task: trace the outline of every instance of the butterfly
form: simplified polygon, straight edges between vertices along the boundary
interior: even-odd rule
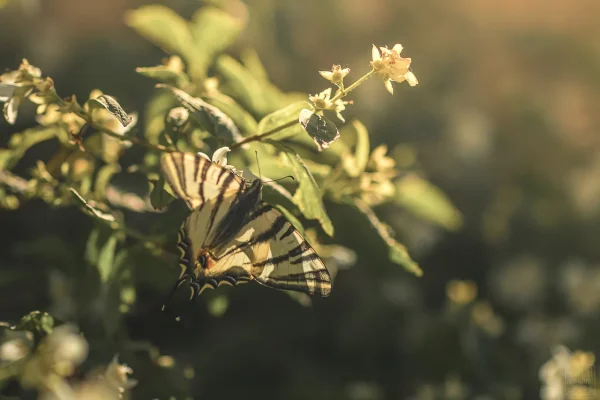
[[[250,183],[230,170],[197,154],[176,152],[169,152],[161,157],[161,171],[166,181],[174,193],[185,202],[191,211],[178,232],[179,263],[181,274],[173,291],[186,282],[191,290],[190,300],[208,288],[215,288],[221,285],[236,285],[250,280],[271,288],[295,291],[326,297],[330,294],[332,285],[330,275],[323,262],[299,231],[275,207],[261,200],[262,182],[258,178]]]

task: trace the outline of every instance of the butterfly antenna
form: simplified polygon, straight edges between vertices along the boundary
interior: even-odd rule
[[[289,176],[286,176],[276,179],[268,181],[263,181],[263,183],[267,183],[274,182],[288,178],[292,178],[290,179],[295,180],[295,178],[291,175],[287,175]]]
[[[263,181],[262,180],[262,176],[260,168],[260,165],[258,159],[258,153],[255,149],[255,155],[257,163],[257,165],[259,173],[259,180]]]

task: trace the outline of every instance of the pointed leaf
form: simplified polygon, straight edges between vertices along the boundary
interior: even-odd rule
[[[80,204],[85,211],[86,211],[91,215],[96,217],[106,222],[111,223],[116,222],[115,218],[112,214],[106,213],[95,208],[91,205],[73,188],[69,188],[69,191],[73,193]]]
[[[215,66],[218,74],[223,76],[223,80],[222,91],[232,97],[254,115],[263,116],[275,111],[285,105],[285,95],[276,87],[270,83],[263,80],[258,80],[252,73],[236,60],[227,55],[221,55],[218,58]]]
[[[196,44],[195,51],[198,53],[194,64],[190,66],[190,73],[194,80],[205,79],[208,68],[213,62],[216,56],[234,43],[244,27],[244,22],[222,10],[211,6],[206,6],[201,8],[194,14],[190,23],[190,30]]]
[[[103,246],[98,256],[98,261],[97,266],[100,280],[103,284],[107,283],[114,273],[116,269],[113,267],[117,264],[114,263],[115,257],[115,253],[118,240],[117,235],[111,235]]]
[[[230,97],[220,93],[215,93],[206,98],[207,102],[221,110],[233,120],[235,124],[245,135],[254,134],[257,130],[258,125],[253,116]]]
[[[150,194],[150,201],[155,210],[159,210],[164,208],[176,199],[168,193],[165,188],[165,182],[162,176],[157,180],[150,182],[153,186],[152,190]]]
[[[128,12],[125,19],[128,26],[136,30],[142,36],[163,49],[167,54],[176,54],[181,56],[187,61],[188,65],[194,64],[198,58],[196,44],[190,30],[188,22],[168,7],[160,5],[147,5]]]
[[[121,168],[119,164],[107,164],[100,168],[97,174],[94,186],[94,193],[95,197],[99,200],[103,200],[105,197],[106,188],[113,176],[121,171]]]
[[[201,128],[206,130],[217,136],[225,138],[234,141],[239,141],[243,139],[237,127],[231,119],[219,109],[205,102],[199,98],[190,95],[182,90],[165,85],[159,83],[156,87],[170,90],[182,106],[188,110],[193,118]]]
[[[16,133],[12,134],[9,144],[9,149],[7,150],[0,149],[0,169],[10,169],[16,165],[30,147],[41,142],[51,139],[55,137],[56,127],[40,127],[28,129],[20,133]]]
[[[300,113],[304,109],[311,107],[309,103],[305,101],[300,101],[267,115],[259,122],[257,132],[259,134],[263,134],[277,130],[278,132],[268,136],[270,140],[283,140],[297,134],[303,134],[303,127],[297,123]]]
[[[396,186],[396,191],[395,202],[405,208],[412,213],[422,218],[435,223],[449,230],[457,230],[462,224],[462,215],[459,210],[455,207],[447,196],[437,187],[429,182],[414,174],[410,174],[397,181]]]
[[[391,228],[381,222],[373,210],[363,201],[359,199],[355,199],[353,202],[357,209],[365,215],[389,248],[389,259],[393,262],[403,266],[408,271],[419,277],[422,276],[423,272],[416,262],[412,260],[406,248],[392,237]]]
[[[350,126],[355,133],[356,139],[354,156],[348,153],[343,157],[343,168],[350,177],[358,177],[361,173],[365,171],[369,158],[370,148],[369,137],[368,132],[365,126],[357,120],[353,120],[351,124],[346,126]]]
[[[128,116],[116,99],[111,96],[104,94],[93,99],[88,100],[87,103],[92,108],[96,107],[100,107],[105,109],[118,119],[124,128],[132,121],[132,117]]]
[[[319,115],[308,109],[304,109],[300,112],[299,121],[304,129],[313,139],[319,151],[329,147],[334,142],[339,139],[340,135],[338,130],[335,124],[325,117]]]
[[[84,256],[85,260],[92,265],[96,265],[99,259],[100,247],[101,246],[100,239],[101,233],[98,228],[94,228],[90,233],[86,245]]]
[[[180,87],[190,81],[185,73],[176,71],[166,65],[159,65],[161,66],[149,67],[142,67],[136,68],[136,72],[141,75],[158,81],[166,84],[170,84],[176,87]]]
[[[322,199],[322,195],[310,171],[299,155],[294,153],[289,153],[287,148],[282,154],[287,162],[294,170],[299,186],[293,197],[294,203],[297,204],[300,210],[307,219],[315,219],[319,221],[323,229],[329,236],[333,235],[334,229],[333,225],[326,212]]]

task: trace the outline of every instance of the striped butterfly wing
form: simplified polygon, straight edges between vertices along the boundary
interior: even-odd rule
[[[247,253],[251,263],[251,275],[254,280],[263,285],[276,289],[298,291],[312,295],[328,296],[331,291],[332,284],[330,275],[323,262],[315,251],[297,229],[276,209],[263,202],[258,212],[262,214],[250,224],[254,226],[253,243]]]
[[[194,295],[209,287],[214,288],[222,284],[233,285],[252,280],[272,288],[297,291],[324,296],[330,295],[331,279],[322,261],[302,236],[280,212],[260,199],[262,185],[259,179],[246,187],[244,180],[230,171],[198,155],[179,153],[167,153],[161,160],[163,174],[174,192],[187,203],[192,210],[179,232],[178,247],[181,253],[180,262],[182,272],[178,285],[187,279]]]

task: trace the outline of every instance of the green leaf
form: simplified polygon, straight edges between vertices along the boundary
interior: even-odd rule
[[[8,150],[0,149],[0,169],[10,169],[14,167],[23,156],[29,148],[41,142],[54,138],[56,128],[52,127],[35,127],[37,128],[28,129],[20,133],[15,133],[11,136]]]
[[[94,186],[94,194],[97,199],[101,200],[105,198],[105,194],[106,188],[113,176],[121,171],[121,168],[119,164],[107,164],[100,168],[97,174]]]
[[[267,115],[259,122],[257,132],[259,134],[264,134],[278,129],[278,132],[268,136],[270,140],[282,140],[298,134],[303,134],[304,130],[302,126],[298,122],[300,112],[308,107],[313,108],[307,101],[301,101],[292,104],[284,108]]]
[[[334,142],[339,139],[340,135],[336,125],[328,119],[315,113],[309,109],[303,109],[300,113],[299,118],[299,122],[304,129],[313,139],[319,151],[329,147]]]
[[[162,91],[156,91],[151,94],[149,101],[148,99],[145,109],[144,126],[145,126],[144,135],[149,142],[153,144],[158,144],[165,127],[165,116],[170,110],[178,105],[177,101],[170,92]]]
[[[103,284],[107,283],[114,273],[116,269],[115,268],[115,253],[118,240],[117,236],[113,234],[108,239],[100,251],[98,257],[97,267],[100,278],[100,280]]]
[[[132,118],[128,116],[116,99],[111,96],[102,94],[98,97],[91,99],[86,102],[90,108],[103,108],[110,112],[113,116],[117,118],[124,128],[132,122]]]
[[[322,199],[322,195],[310,171],[299,155],[289,153],[285,149],[282,154],[287,162],[294,170],[299,186],[293,197],[294,203],[297,204],[300,210],[307,219],[315,219],[319,221],[323,229],[329,236],[333,235],[334,229],[333,225],[326,212]]]
[[[343,159],[343,168],[350,177],[358,177],[363,172],[364,172],[368,162],[370,150],[369,136],[366,128],[363,124],[356,120],[353,120],[351,124],[344,127],[344,128],[349,127],[354,131],[356,138],[355,151],[354,155],[347,153]]]
[[[268,82],[268,74],[257,53],[254,49],[250,48],[246,48],[241,51],[240,58],[243,64],[247,69],[257,80],[261,81]]]
[[[161,48],[169,54],[176,54],[182,56],[190,67],[195,63],[198,57],[196,43],[190,30],[188,22],[168,7],[160,5],[148,5],[128,12],[125,18],[126,24],[135,30],[142,36]]]
[[[359,199],[353,199],[353,205],[367,217],[372,226],[373,226],[389,248],[389,260],[402,266],[408,271],[419,277],[422,276],[423,272],[416,262],[412,260],[405,246],[396,241],[392,236],[391,228],[380,221],[374,211],[363,201]]]
[[[164,208],[172,202],[175,198],[168,193],[165,188],[165,182],[162,176],[157,180],[149,181],[153,186],[152,190],[150,194],[150,200],[151,204],[155,209],[159,210]]]
[[[87,213],[113,225],[113,223],[116,223],[116,219],[112,214],[106,213],[97,209],[91,205],[73,188],[69,188],[69,191],[73,193],[79,202],[82,207]]]
[[[223,75],[223,83],[221,88],[223,92],[231,96],[255,116],[263,116],[275,111],[281,107],[285,97],[278,88],[271,84],[257,79],[252,73],[236,60],[229,56],[221,54],[218,58],[215,66],[218,74]]]
[[[156,87],[170,90],[182,106],[190,112],[190,116],[196,121],[200,128],[209,131],[214,135],[234,141],[239,141],[243,139],[238,129],[233,120],[216,107],[213,106],[196,97],[194,97],[179,89],[159,83]]]
[[[94,228],[90,233],[86,245],[84,256],[85,260],[92,265],[97,265],[99,258],[100,243],[101,233],[98,228]]]
[[[220,93],[215,93],[206,98],[207,102],[221,110],[233,120],[235,124],[245,135],[254,134],[257,130],[258,125],[254,117],[230,97]]]
[[[168,66],[166,65],[158,65],[160,66],[148,67],[140,67],[136,68],[136,72],[143,76],[159,81],[159,82],[172,85],[176,87],[180,87],[184,85],[189,82],[189,78],[185,73],[176,71]]]
[[[455,207],[447,196],[437,187],[431,183],[414,174],[409,174],[396,182],[396,191],[395,202],[417,216],[437,224],[448,230],[454,231],[460,228],[462,224],[462,215],[459,210]]]
[[[274,205],[275,208],[283,214],[286,218],[300,233],[304,235],[305,230],[303,225],[297,217],[288,210],[282,206],[277,204],[278,205]]]
[[[235,42],[245,25],[243,21],[234,17],[222,10],[211,6],[206,6],[199,9],[193,16],[190,25],[191,34],[195,41],[196,45],[195,50],[197,54],[194,64],[190,65],[190,75],[196,80],[201,80],[205,78],[207,73],[208,68],[212,63],[217,55],[229,47]]]
[[[54,327],[56,323],[55,319],[49,314],[45,312],[37,311],[33,311],[28,314],[22,317],[15,327],[15,330],[24,330],[29,331],[35,334],[38,338],[43,337],[48,335],[52,332]]]

